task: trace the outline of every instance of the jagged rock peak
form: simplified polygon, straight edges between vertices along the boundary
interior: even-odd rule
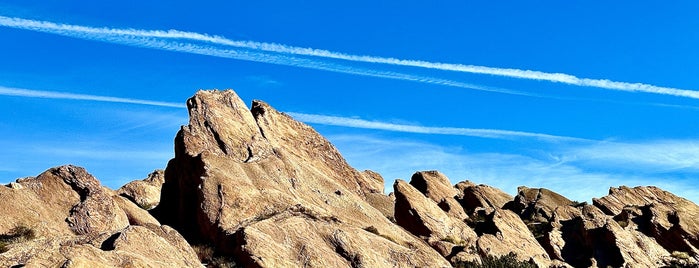
[[[161,222],[174,226],[192,243],[210,243],[221,254],[233,257],[243,265],[256,267],[305,266],[329,267],[350,265],[372,267],[395,266],[425,266],[446,267],[450,264],[430,247],[390,221],[392,210],[387,208],[392,199],[383,195],[383,179],[376,173],[368,171],[360,172],[349,166],[333,145],[309,126],[300,122],[260,101],[254,101],[250,111],[232,90],[220,91],[198,91],[188,102],[190,117],[189,125],[182,127],[175,139],[175,158],[170,161],[166,169],[160,204],[153,211]]]

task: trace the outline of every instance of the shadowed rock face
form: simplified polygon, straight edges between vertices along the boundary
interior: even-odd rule
[[[161,187],[164,182],[164,170],[157,170],[149,174],[145,179],[128,183],[117,190],[118,194],[127,198],[137,204],[142,208],[149,210],[155,207],[159,204],[160,200]]]
[[[175,157],[167,166],[160,204],[154,211],[157,218],[181,231],[191,243],[213,243],[219,252],[235,256],[242,264],[261,267],[300,266],[305,264],[330,265],[338,264],[371,267],[375,264],[395,264],[399,266],[427,266],[446,267],[450,264],[426,244],[387,219],[388,210],[379,211],[368,202],[368,195],[379,194],[383,191],[383,179],[375,173],[357,171],[349,166],[332,144],[309,127],[259,101],[254,101],[250,111],[233,91],[200,91],[187,102],[190,115],[189,125],[182,127],[175,140]],[[289,228],[275,228],[276,223]],[[373,203],[383,205],[385,199]]]
[[[146,179],[129,183],[116,192],[104,187],[82,168],[71,166],[52,168],[34,178],[24,178],[0,188],[0,203],[0,266],[55,267],[202,267],[191,245],[208,244],[215,246],[215,253],[246,267],[457,267],[485,260],[485,256],[504,256],[514,253],[517,260],[532,263],[539,267],[661,267],[672,264],[696,266],[699,246],[699,208],[696,204],[655,187],[611,188],[608,196],[593,200],[593,205],[575,202],[547,189],[520,187],[515,198],[490,186],[463,181],[455,185],[439,171],[417,171],[408,182],[396,180],[391,195],[383,195],[383,177],[372,171],[358,171],[349,166],[332,144],[309,127],[259,101],[253,101],[250,111],[233,91],[200,91],[188,101],[190,122],[179,130],[175,139],[175,155],[164,172],[155,172]]]
[[[201,265],[193,250],[175,230],[166,226],[161,226],[153,217],[130,201],[101,186],[98,180],[81,168],[69,165],[50,169],[35,178],[20,179],[8,187],[0,186],[0,199],[13,202],[0,202],[0,233],[4,236],[20,226],[32,232],[32,237],[12,240],[7,252],[0,254],[0,266],[7,267],[22,265],[29,267],[110,267],[127,266],[144,267],[156,263],[163,267],[200,267]]]

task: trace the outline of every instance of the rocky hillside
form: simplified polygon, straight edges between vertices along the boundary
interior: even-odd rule
[[[254,101],[250,110],[233,91],[201,91],[187,101],[190,117],[189,124],[181,128],[175,138],[175,156],[163,171],[156,171],[143,180],[131,182],[117,191],[108,190],[82,168],[71,166],[52,168],[34,178],[23,178],[0,189],[0,267],[233,267],[513,267],[695,267],[699,260],[699,207],[690,201],[654,187],[612,188],[608,196],[593,200],[592,204],[574,202],[546,189],[520,187],[514,197],[495,188],[466,181],[452,185],[449,179],[437,171],[416,172],[409,181],[397,180],[391,189],[385,190],[383,177],[373,171],[359,171],[349,166],[333,145],[311,128],[259,101]]]

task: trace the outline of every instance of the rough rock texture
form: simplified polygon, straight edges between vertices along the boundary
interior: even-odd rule
[[[468,181],[464,181],[456,184],[455,187],[460,191],[456,199],[463,207],[467,212],[471,213],[478,208],[502,208],[507,203],[513,200],[513,197],[499,189],[486,185],[477,185]]]
[[[521,261],[531,261],[543,267],[547,267],[552,264],[547,253],[541,246],[517,214],[510,211],[492,207],[492,203],[499,203],[486,196],[481,196],[481,207],[468,207],[474,213],[469,217],[462,206],[463,202],[458,202],[455,198],[464,199],[463,190],[485,193],[481,190],[497,193],[494,197],[498,198],[502,197],[499,190],[466,183],[460,183],[462,189],[454,188],[443,174],[432,171],[414,173],[409,184],[398,179],[394,185],[394,192],[396,196],[395,214],[396,222],[407,230],[419,236],[454,264],[466,261],[472,261],[489,255],[496,256],[503,256],[513,252]],[[465,197],[470,200],[480,200],[476,198]],[[475,206],[476,202],[469,202]]]
[[[0,228],[0,267],[202,267],[197,254],[208,255],[207,261],[233,260],[244,267],[464,267],[485,260],[487,256],[503,256],[514,253],[518,260],[544,267],[696,267],[699,263],[699,205],[655,187],[611,188],[608,196],[593,200],[593,204],[574,202],[548,189],[519,187],[515,198],[495,188],[466,181],[453,186],[447,177],[436,171],[415,172],[409,183],[398,179],[393,185],[394,193],[385,196],[383,179],[377,172],[353,170],[330,143],[311,128],[257,100],[249,111],[233,91],[201,91],[188,101],[191,122],[179,131],[175,139],[175,155],[164,172],[154,172],[145,180],[129,183],[117,191],[108,190],[83,169],[72,166],[52,168],[36,177],[24,178],[0,188]],[[177,229],[160,224],[159,220]]]
[[[549,222],[555,210],[560,220],[562,218],[568,219],[580,214],[579,210],[573,207],[575,203],[561,195],[544,188],[529,188],[522,186],[518,188],[518,194],[513,201],[506,204],[507,208],[518,213],[524,219],[531,222]]]
[[[117,190],[118,194],[131,200],[137,204],[142,208],[150,210],[159,204],[160,200],[161,187],[164,182],[164,170],[156,170],[149,174],[145,179],[138,181],[133,181],[128,183]]]
[[[383,192],[383,180],[374,173],[358,171],[350,167],[333,146],[310,127],[278,112],[263,102],[255,101],[250,111],[233,91],[200,91],[187,102],[190,115],[189,125],[182,128],[175,139],[175,157],[167,166],[160,204],[153,212],[161,222],[176,227],[191,243],[212,243],[221,254],[232,255],[241,262],[252,266],[271,267],[278,265],[301,266],[305,263],[322,266],[339,261],[361,260],[365,267],[381,263],[396,263],[400,266],[419,266],[446,267],[450,264],[426,244],[401,228],[391,223],[384,214],[369,203],[367,195]],[[331,215],[333,220],[324,216],[317,220],[308,215]],[[265,243],[265,239],[280,240],[281,244]],[[280,250],[293,245],[299,252]],[[271,223],[289,225],[289,228],[277,228]],[[299,258],[288,259],[289,254],[302,254]],[[382,236],[391,237],[394,241],[388,242]]]
[[[144,210],[110,190],[101,186],[98,180],[81,168],[73,166],[63,166],[50,169],[36,177],[20,179],[6,187],[0,185],[0,199],[13,202],[0,202],[0,233],[4,235],[12,233],[18,226],[34,232],[32,238],[12,240],[7,252],[0,254],[0,266],[7,267],[18,265],[25,265],[29,267],[150,267],[201,267],[200,263],[192,249],[176,231],[160,224]]]
[[[422,172],[417,172],[411,177],[410,184],[426,196],[438,204],[440,208],[453,217],[459,219],[464,219],[468,217],[462,206],[457,201],[455,198],[459,192],[451,184],[448,178],[443,174],[437,171],[420,171]]]
[[[690,201],[655,187],[639,187],[631,188],[622,186],[618,188],[610,188],[609,195],[598,199],[593,199],[593,203],[609,216],[613,216],[615,220],[623,225],[628,229],[633,229],[653,239],[668,252],[684,252],[696,256],[699,252],[699,206]]]

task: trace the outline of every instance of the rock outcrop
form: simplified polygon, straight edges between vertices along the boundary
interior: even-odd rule
[[[5,245],[7,252],[0,254],[0,266],[5,267],[25,266],[30,267],[144,267],[148,266],[161,267],[202,267],[193,250],[175,230],[166,226],[161,226],[152,216],[129,201],[119,196],[113,191],[103,187],[98,180],[81,168],[73,166],[62,166],[50,169],[36,177],[20,179],[6,187],[0,185],[0,199],[13,201],[0,203],[0,232],[3,237],[17,236]]]
[[[164,182],[164,170],[156,170],[151,173],[145,179],[128,183],[117,190],[118,194],[127,198],[135,203],[144,209],[149,210],[155,207],[159,204],[160,200],[161,187]]]
[[[519,187],[514,197],[496,188],[467,181],[454,184],[439,171],[418,171],[407,182],[399,179],[393,184],[393,193],[384,195],[384,180],[377,172],[356,170],[347,164],[334,146],[309,126],[275,110],[264,102],[254,101],[250,110],[233,91],[223,91],[201,91],[187,101],[190,117],[189,125],[182,127],[175,138],[175,156],[164,171],[156,171],[143,180],[131,182],[115,191],[106,188],[82,168],[71,166],[54,167],[35,177],[23,178],[0,188],[0,240],[0,267],[215,267],[219,266],[274,267],[468,267],[495,260],[501,265],[533,265],[539,267],[695,267],[699,264],[699,205],[655,187],[611,188],[607,196],[588,202],[575,202],[548,189]]]
[[[176,227],[191,243],[211,243],[222,254],[233,256],[242,264],[255,267],[302,266],[309,263],[320,266],[339,264],[367,267],[378,265],[448,267],[449,263],[425,243],[391,222],[384,214],[367,201],[367,195],[383,193],[383,179],[375,173],[357,171],[349,166],[332,144],[307,125],[303,124],[259,101],[254,101],[250,111],[233,91],[200,91],[187,102],[190,115],[189,125],[183,127],[175,139],[175,158],[171,160],[166,169],[160,204],[153,212],[162,223]]]

